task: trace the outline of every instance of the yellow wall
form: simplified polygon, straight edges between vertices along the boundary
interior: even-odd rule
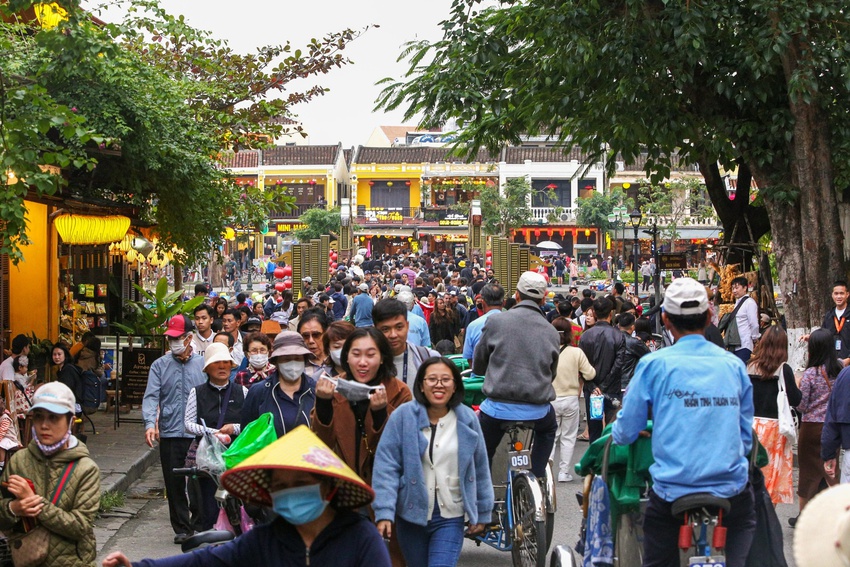
[[[383,180],[390,179],[399,179],[398,183],[403,183],[408,180],[412,182],[409,188],[409,207],[419,207],[421,203],[420,187],[421,183],[419,179],[411,179],[399,178],[392,176],[383,176],[379,178]],[[356,205],[361,206],[370,207],[371,201],[371,187],[369,184],[370,179],[358,179],[357,186],[357,201]]]
[[[24,259],[17,265],[10,265],[9,300],[11,336],[23,333],[35,332],[38,338],[57,339],[58,319],[58,300],[57,261],[55,252],[55,238],[51,224],[48,218],[49,211],[46,205],[25,201],[27,209],[28,232],[31,244],[23,248]]]

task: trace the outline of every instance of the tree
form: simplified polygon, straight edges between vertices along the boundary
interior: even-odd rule
[[[837,210],[838,194],[850,180],[850,115],[845,111],[850,94],[847,33],[850,14],[841,0],[775,2],[764,0],[702,2],[619,0],[609,2],[569,3],[546,0],[506,0],[495,7],[483,7],[475,0],[456,0],[444,25],[444,37],[437,42],[413,42],[402,55],[412,63],[402,82],[388,79],[378,105],[390,109],[405,105],[407,117],[422,114],[424,127],[440,125],[453,118],[458,124],[457,148],[470,152],[481,146],[491,149],[507,142],[518,143],[523,135],[550,135],[565,147],[581,146],[591,164],[606,155],[611,173],[617,158],[633,163],[641,159],[652,182],[661,182],[675,165],[698,165],[726,234],[747,234],[744,224],[749,222],[756,240],[774,225],[773,237],[789,328],[816,326],[829,305],[831,281],[845,277],[846,267]],[[720,168],[739,170],[735,200],[729,200]],[[758,183],[760,200],[750,203],[751,180]]]
[[[481,190],[480,195],[483,229],[488,235],[507,237],[512,229],[517,229],[531,220],[531,212],[528,206],[528,200],[532,192],[531,184],[524,177],[508,179],[502,187],[501,192],[496,184],[486,185]]]
[[[701,222],[714,217],[714,210],[708,202],[704,186],[696,179],[678,180],[662,184],[653,184],[648,181],[640,184],[637,200],[639,209],[643,212],[645,218],[649,218],[658,223],[659,235],[663,238],[670,239],[670,252],[675,250],[675,242],[679,237],[678,228],[689,225],[693,222]]]
[[[202,259],[217,244],[226,225],[258,225],[270,209],[285,210],[294,202],[280,190],[237,187],[220,159],[225,150],[262,146],[282,132],[280,121],[271,120],[288,116],[293,104],[309,101],[325,91],[320,85],[292,91],[290,82],[324,73],[350,62],[339,53],[359,34],[348,30],[311,41],[304,52],[285,46],[263,46],[254,54],[238,54],[208,33],[190,28],[183,18],[169,15],[153,0],[133,0],[125,21],[96,26],[77,0],[60,1],[68,16],[56,28],[44,29],[30,23],[4,24],[0,31],[0,131],[3,167],[26,181],[15,187],[3,176],[0,181],[0,251],[9,251],[17,258],[27,237],[22,199],[28,192],[135,205],[142,220],[158,225],[160,247],[179,250],[175,259],[184,262]],[[32,0],[14,0],[0,5],[0,15],[10,18],[35,4]],[[62,175],[44,173],[38,164],[59,166]],[[266,98],[287,90],[283,98]]]
[[[335,207],[331,209],[316,208],[309,209],[299,217],[299,221],[303,223],[304,227],[294,232],[295,237],[302,242],[306,242],[312,239],[316,239],[323,235],[329,235],[338,236],[340,232],[341,222],[341,216],[339,207]]]
[[[589,197],[577,199],[577,204],[576,221],[579,226],[594,226],[599,228],[603,232],[610,230],[611,226],[607,217],[613,213],[614,208],[629,201],[629,205],[631,200],[625,200],[625,196],[622,191],[618,189],[614,189],[606,195],[595,191]]]

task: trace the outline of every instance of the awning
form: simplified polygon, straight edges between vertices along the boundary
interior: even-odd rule
[[[389,228],[371,227],[371,230],[367,230],[355,231],[355,236],[389,236],[412,237],[413,233],[412,229],[399,229]]]
[[[597,244],[581,244],[577,243],[572,245],[574,249],[587,250],[596,250],[598,246]]]
[[[676,233],[678,239],[704,239],[719,238],[719,233],[723,231],[723,227],[697,228],[692,228],[677,228]],[[658,238],[662,238],[660,234]]]
[[[427,227],[421,227],[418,229],[420,233],[425,234],[468,234],[468,228],[466,227],[433,226],[429,226]]]

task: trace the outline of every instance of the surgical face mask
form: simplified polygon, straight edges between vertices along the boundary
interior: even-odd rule
[[[249,356],[249,363],[253,368],[262,369],[266,367],[268,363],[268,358],[269,358],[267,354],[253,354]]]
[[[339,379],[330,379],[336,381],[336,386],[335,391],[339,393],[349,401],[354,402],[368,400],[372,392],[384,386],[370,386],[353,380]]]
[[[183,339],[178,339],[176,340],[170,340],[169,342],[171,351],[173,355],[178,357],[184,354],[187,347]]]
[[[342,348],[338,349],[331,349],[329,353],[330,356],[335,365],[340,366],[341,364],[341,358]]]
[[[305,364],[303,360],[297,360],[295,361],[291,361],[280,363],[276,365],[279,373],[284,380],[289,382],[293,382],[299,379],[303,373],[305,368]]]
[[[326,508],[329,502],[322,497],[320,483],[304,486],[275,491],[271,494],[274,511],[290,523],[294,525],[302,525],[313,521],[320,517]]]

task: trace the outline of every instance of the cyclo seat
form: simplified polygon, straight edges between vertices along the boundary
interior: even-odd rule
[[[504,432],[513,429],[522,430],[526,430],[533,429],[534,425],[533,423],[522,421],[513,421],[509,420],[507,421],[502,421],[500,424],[500,429]]]
[[[710,509],[722,509],[725,513],[729,512],[731,505],[728,499],[714,496],[708,493],[694,493],[679,498],[672,503],[671,507],[671,511],[674,516],[680,516],[689,511],[705,508]]]

